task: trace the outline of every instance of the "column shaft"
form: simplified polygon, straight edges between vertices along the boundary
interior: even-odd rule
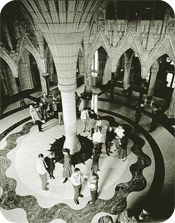
[[[73,91],[68,91],[66,92],[63,91],[61,92],[63,109],[63,114],[65,129],[65,134],[66,138],[64,146],[64,148],[66,148],[70,149],[70,154],[73,154],[79,151],[80,149],[80,144],[77,135],[77,124],[76,115],[75,92]]]
[[[159,69],[159,65],[157,61],[152,65],[151,72],[151,76],[148,92],[148,96],[153,96],[154,92],[155,83],[156,83],[157,74]]]

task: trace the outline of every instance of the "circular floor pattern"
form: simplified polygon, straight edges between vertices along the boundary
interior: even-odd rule
[[[36,193],[46,197],[48,200],[48,208],[55,204],[61,201],[66,203],[73,198],[73,189],[69,180],[66,184],[61,183],[63,182],[62,172],[63,168],[62,163],[56,163],[56,169],[54,174],[56,178],[55,180],[49,180],[49,186],[50,190],[47,192],[41,190],[41,183],[35,168],[37,155],[40,153],[47,155],[47,146],[58,136],[58,132],[61,133],[62,131],[61,126],[56,125],[41,134],[35,129],[28,135],[25,138],[21,143],[16,153],[15,160],[15,168],[18,176],[20,180],[17,184],[17,191],[19,195],[29,195],[24,193],[20,193],[18,189],[20,181],[28,188]],[[120,177],[126,170],[129,174],[130,178],[132,177],[129,170],[130,165],[127,165],[129,161],[130,164],[136,162],[137,158],[133,153],[130,154],[127,161],[123,162],[119,159],[115,150],[115,146],[113,146],[111,150],[114,153],[109,157],[105,154],[105,150],[103,146],[103,152],[100,157],[100,172],[98,173],[100,178],[99,183],[99,189],[101,192],[99,197],[102,199],[108,199],[112,197],[114,193],[116,185],[120,182]],[[90,177],[91,171],[91,167],[92,159],[88,159],[85,163],[85,165],[81,163],[81,164],[76,165],[80,168],[84,175]],[[87,183],[85,180],[84,184],[83,191],[85,198],[89,198],[89,191],[87,187]],[[128,148],[131,148],[133,142],[129,139]],[[40,200],[40,196],[35,195],[37,198],[40,205],[43,206]],[[81,121],[77,121],[81,129]],[[49,201],[51,197],[55,200],[52,202]],[[105,193],[110,188],[111,193]],[[85,133],[89,138],[89,133]],[[107,177],[109,180],[105,180]],[[33,139],[37,139],[36,141]],[[85,203],[87,203],[87,199]]]
[[[10,136],[8,145],[6,146],[4,150],[0,152],[1,158],[4,154],[3,160],[6,165],[4,165],[3,174],[4,177],[1,185],[3,189],[3,194],[1,198],[1,203],[2,207],[6,209],[10,208],[10,209],[18,207],[22,208],[26,211],[29,222],[50,222],[51,220],[61,218],[67,222],[91,222],[91,220],[99,211],[108,212],[111,214],[116,214],[122,211],[126,206],[126,199],[129,193],[133,191],[139,191],[144,189],[146,185],[146,181],[142,173],[144,168],[150,165],[150,159],[147,155],[142,152],[142,147],[144,143],[143,139],[140,138],[131,134],[131,137],[134,143],[131,149],[137,157],[137,161],[130,166],[131,174],[131,179],[127,182],[123,183],[119,183],[115,188],[115,192],[112,198],[107,200],[103,200],[99,198],[93,206],[89,205],[80,210],[74,210],[65,204],[61,203],[55,205],[48,209],[46,208],[41,208],[36,201],[36,198],[30,195],[26,196],[20,196],[16,194],[15,190],[16,186],[16,182],[14,179],[10,179],[5,176],[5,172],[10,164],[9,160],[6,158],[6,154],[12,149],[16,146],[16,139],[22,135],[26,134],[29,132],[32,125],[28,123],[24,125],[23,130],[17,133]],[[31,154],[30,148],[27,155]],[[45,139],[44,134],[42,139]],[[36,152],[38,155],[38,148]],[[11,195],[11,194],[13,194],[13,200]],[[43,150],[46,146],[44,145]],[[25,147],[22,148],[25,149]]]

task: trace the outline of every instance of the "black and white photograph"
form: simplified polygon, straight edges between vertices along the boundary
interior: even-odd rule
[[[0,223],[146,223],[170,223],[175,222],[175,112],[175,0],[15,0],[2,0],[0,4],[0,160]]]

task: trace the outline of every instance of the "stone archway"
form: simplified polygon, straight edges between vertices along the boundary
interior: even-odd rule
[[[154,96],[159,97],[165,99],[168,104],[170,102],[172,93],[175,85],[174,83],[175,77],[174,64],[171,57],[166,53],[165,53],[158,57],[156,61],[157,66],[155,69],[155,61],[152,65],[150,71],[150,75],[149,92],[149,96]]]
[[[16,64],[5,51],[1,48],[0,49],[0,56],[8,65],[9,66],[14,77],[18,77],[18,68]]]
[[[143,52],[143,48],[140,39],[137,35],[137,33],[129,31],[126,36],[124,36],[118,44],[116,48],[114,48],[114,52],[112,53],[111,70],[113,72],[115,72],[118,64],[119,60],[121,57],[127,50],[132,49],[137,55],[140,61],[140,63],[141,65],[143,60],[142,55],[144,51]]]
[[[134,49],[129,48],[122,54],[118,61],[117,67],[115,71],[116,75],[115,76],[115,81],[116,81],[118,86],[123,87],[123,88],[125,91],[129,89],[129,87],[133,87],[131,88],[137,90],[140,88],[141,82],[141,64],[138,55],[132,50]]]
[[[18,93],[18,89],[16,84],[15,77],[13,75],[11,68],[7,62],[2,58],[0,58],[1,66],[1,75],[0,73],[1,78],[5,93],[5,95],[10,96],[11,96]]]
[[[94,81],[92,81],[92,85],[94,86],[99,85],[99,86],[103,85],[104,81],[103,82],[103,78],[106,68],[107,70],[106,65],[108,64],[108,67],[110,64],[108,63],[107,62],[109,57],[108,58],[108,54],[104,47],[101,45],[100,44],[99,49],[98,47],[94,53],[93,57],[91,61],[91,64],[92,74],[95,75],[91,78],[94,78]]]

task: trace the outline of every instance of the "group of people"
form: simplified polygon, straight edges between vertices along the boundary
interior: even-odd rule
[[[63,124],[63,116],[62,103],[61,96],[60,94],[48,95],[47,95],[44,93],[40,98],[40,100],[29,106],[29,112],[32,118],[33,123],[37,124],[39,132],[41,132],[43,131],[42,126],[49,118],[54,118],[58,119],[58,124],[61,125]]]
[[[86,181],[86,177],[84,177],[79,168],[76,167],[72,173],[71,157],[70,154],[70,150],[64,147],[63,152],[64,156],[63,171],[63,175],[64,179],[63,183],[64,183],[70,178],[74,191],[74,200],[75,204],[79,204],[79,202],[78,198],[83,196],[81,193],[82,184],[85,179]],[[43,154],[39,154],[38,157],[36,164],[36,170],[40,177],[42,185],[42,190],[49,190],[48,185],[49,185],[48,180],[48,174],[50,177],[50,179],[55,179],[54,173],[55,167],[55,154],[52,152],[47,156],[45,158]],[[89,202],[90,204],[94,204],[97,199],[98,195],[98,176],[96,173],[92,172],[92,174],[91,178],[88,183],[88,185],[90,192],[91,196],[91,200]]]
[[[80,117],[83,123],[83,132],[88,131],[91,133],[92,141],[93,139],[94,149],[94,156],[95,158],[99,152],[100,155],[102,148],[102,146],[104,142],[104,138],[105,138],[102,132],[103,127],[102,124],[102,118],[98,115],[97,115],[93,109],[89,109],[85,107],[85,108],[82,109]],[[106,153],[109,157],[111,152],[110,149],[114,142],[115,142],[116,150],[118,150],[118,156],[125,161],[127,156],[127,150],[128,138],[127,133],[122,126],[123,125],[119,125],[114,129],[112,125],[110,123],[106,131],[106,138],[105,143],[106,149]]]
[[[103,133],[103,122],[101,116],[97,115],[93,109],[89,109],[84,106],[84,100],[80,101],[78,109],[80,112],[80,118],[83,123],[83,132],[89,131],[91,135],[93,143],[92,159],[91,172],[91,176],[88,185],[91,197],[90,204],[94,204],[97,199],[98,195],[98,183],[99,177],[97,173],[100,169],[99,168],[99,162],[100,156],[102,149],[104,143],[106,148],[106,153],[109,157],[112,152],[110,147],[114,144],[118,153],[118,157],[124,161],[127,159],[127,147],[128,137],[126,132],[124,128],[120,125],[113,127],[110,123],[105,133]],[[34,104],[35,105],[30,105],[30,112],[33,122],[37,124],[39,131],[42,131],[42,124],[46,122],[48,119],[50,117],[59,119],[59,124],[63,123],[62,108],[61,99],[60,95],[48,95],[43,94],[39,102]],[[64,156],[63,169],[62,177],[64,178],[63,183],[66,183],[69,178],[71,182],[74,190],[74,203],[79,204],[78,198],[83,196],[81,193],[82,184],[84,180],[87,180],[87,177],[84,177],[79,168],[75,167],[73,171],[70,151],[68,148],[63,148],[62,152]],[[51,179],[55,179],[54,173],[56,160],[54,152],[49,152],[51,153],[47,156],[45,158],[43,154],[39,154],[36,165],[36,170],[40,177],[42,184],[42,190],[49,190],[48,185],[48,175]],[[76,99],[78,102],[78,96],[76,93]]]

